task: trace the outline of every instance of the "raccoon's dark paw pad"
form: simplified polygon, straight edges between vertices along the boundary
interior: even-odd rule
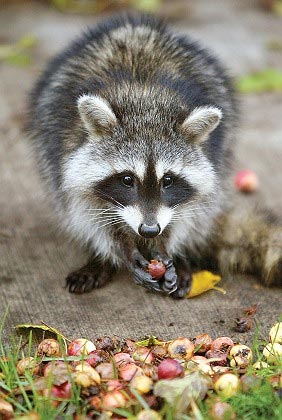
[[[191,273],[189,272],[180,272],[177,278],[177,288],[171,295],[174,299],[178,299],[183,298],[187,295],[191,287],[192,277]]]

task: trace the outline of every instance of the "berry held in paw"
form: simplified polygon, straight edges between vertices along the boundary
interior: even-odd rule
[[[148,266],[148,271],[151,276],[155,279],[158,280],[162,278],[166,271],[166,268],[163,262],[162,261],[158,261],[153,259],[154,260],[151,260],[149,265]]]

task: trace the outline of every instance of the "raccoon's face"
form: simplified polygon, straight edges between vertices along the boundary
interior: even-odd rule
[[[65,166],[65,189],[71,191],[77,203],[85,198],[85,209],[91,208],[91,200],[96,201],[93,205],[93,223],[104,225],[129,226],[136,234],[146,238],[154,238],[163,232],[169,224],[186,217],[193,212],[202,211],[210,205],[216,190],[217,178],[212,166],[201,149],[201,145],[218,124],[221,118],[221,111],[215,107],[202,107],[192,110],[176,129],[174,123],[163,132],[144,126],[129,134],[125,127],[120,127],[120,122],[107,101],[93,95],[84,95],[78,99],[78,107],[81,118],[89,134],[89,141],[79,149],[70,157]]]

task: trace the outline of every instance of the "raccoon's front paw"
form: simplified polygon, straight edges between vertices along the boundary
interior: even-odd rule
[[[160,286],[162,291],[167,294],[171,294],[175,292],[177,288],[177,276],[175,267],[173,264],[173,260],[168,257],[158,252],[152,252],[151,257],[156,260],[163,263],[166,269],[162,279],[160,281]]]
[[[129,268],[133,276],[133,280],[136,284],[141,285],[149,290],[157,292],[161,292],[162,290],[158,281],[158,280],[153,279],[151,275],[149,274],[148,269],[149,261],[147,261],[137,249],[132,252],[132,260],[129,264]]]
[[[147,289],[156,292],[161,292],[162,290],[161,288],[158,280],[154,280],[150,274],[142,269],[138,267],[136,267],[132,270],[133,278],[134,282],[139,285],[141,285]]]
[[[177,260],[175,263],[177,275],[176,290],[170,295],[174,298],[177,299],[184,298],[188,293],[191,287],[192,279],[192,273],[189,265],[185,262]]]
[[[90,292],[92,289],[102,287],[111,277],[113,271],[114,270],[107,265],[89,263],[78,270],[71,273],[66,277],[66,283],[65,287],[67,287],[70,293],[75,293],[80,294]]]

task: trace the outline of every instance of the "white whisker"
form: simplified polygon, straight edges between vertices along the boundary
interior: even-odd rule
[[[212,209],[213,209],[213,207],[209,207],[205,206],[204,207],[200,206],[201,207],[197,207],[186,209],[181,210],[183,211],[175,211],[174,214],[180,216],[188,214],[197,214],[198,211],[206,212]]]
[[[110,219],[114,218],[118,216],[117,214],[112,214],[114,215],[89,215],[90,219],[93,220],[106,219]]]
[[[124,222],[125,221],[121,220],[119,221],[113,222],[109,222],[97,227],[97,229],[99,229],[109,225],[113,226],[114,225]]]
[[[100,217],[94,216],[93,216],[89,218],[90,220],[96,222],[94,221],[100,222],[104,221],[117,220],[121,220],[122,218],[118,215],[117,215],[106,217],[102,215]]]
[[[88,212],[100,212],[102,213],[115,212],[118,210],[115,208],[110,207],[110,208],[103,209],[97,208],[91,208],[85,210]]]
[[[85,209],[87,211],[93,211],[91,210],[96,211],[105,211],[112,210],[112,207],[106,208],[99,208],[94,207]]]
[[[123,205],[118,201],[108,194],[104,192],[103,191],[96,188],[93,189],[95,190],[104,196],[108,198],[118,205],[118,207],[124,208],[125,206]]]
[[[196,215],[202,213],[208,213],[210,209],[206,209],[198,208],[199,209],[195,209],[188,211],[180,213],[176,213],[173,215],[180,217],[182,217],[188,215]]]

